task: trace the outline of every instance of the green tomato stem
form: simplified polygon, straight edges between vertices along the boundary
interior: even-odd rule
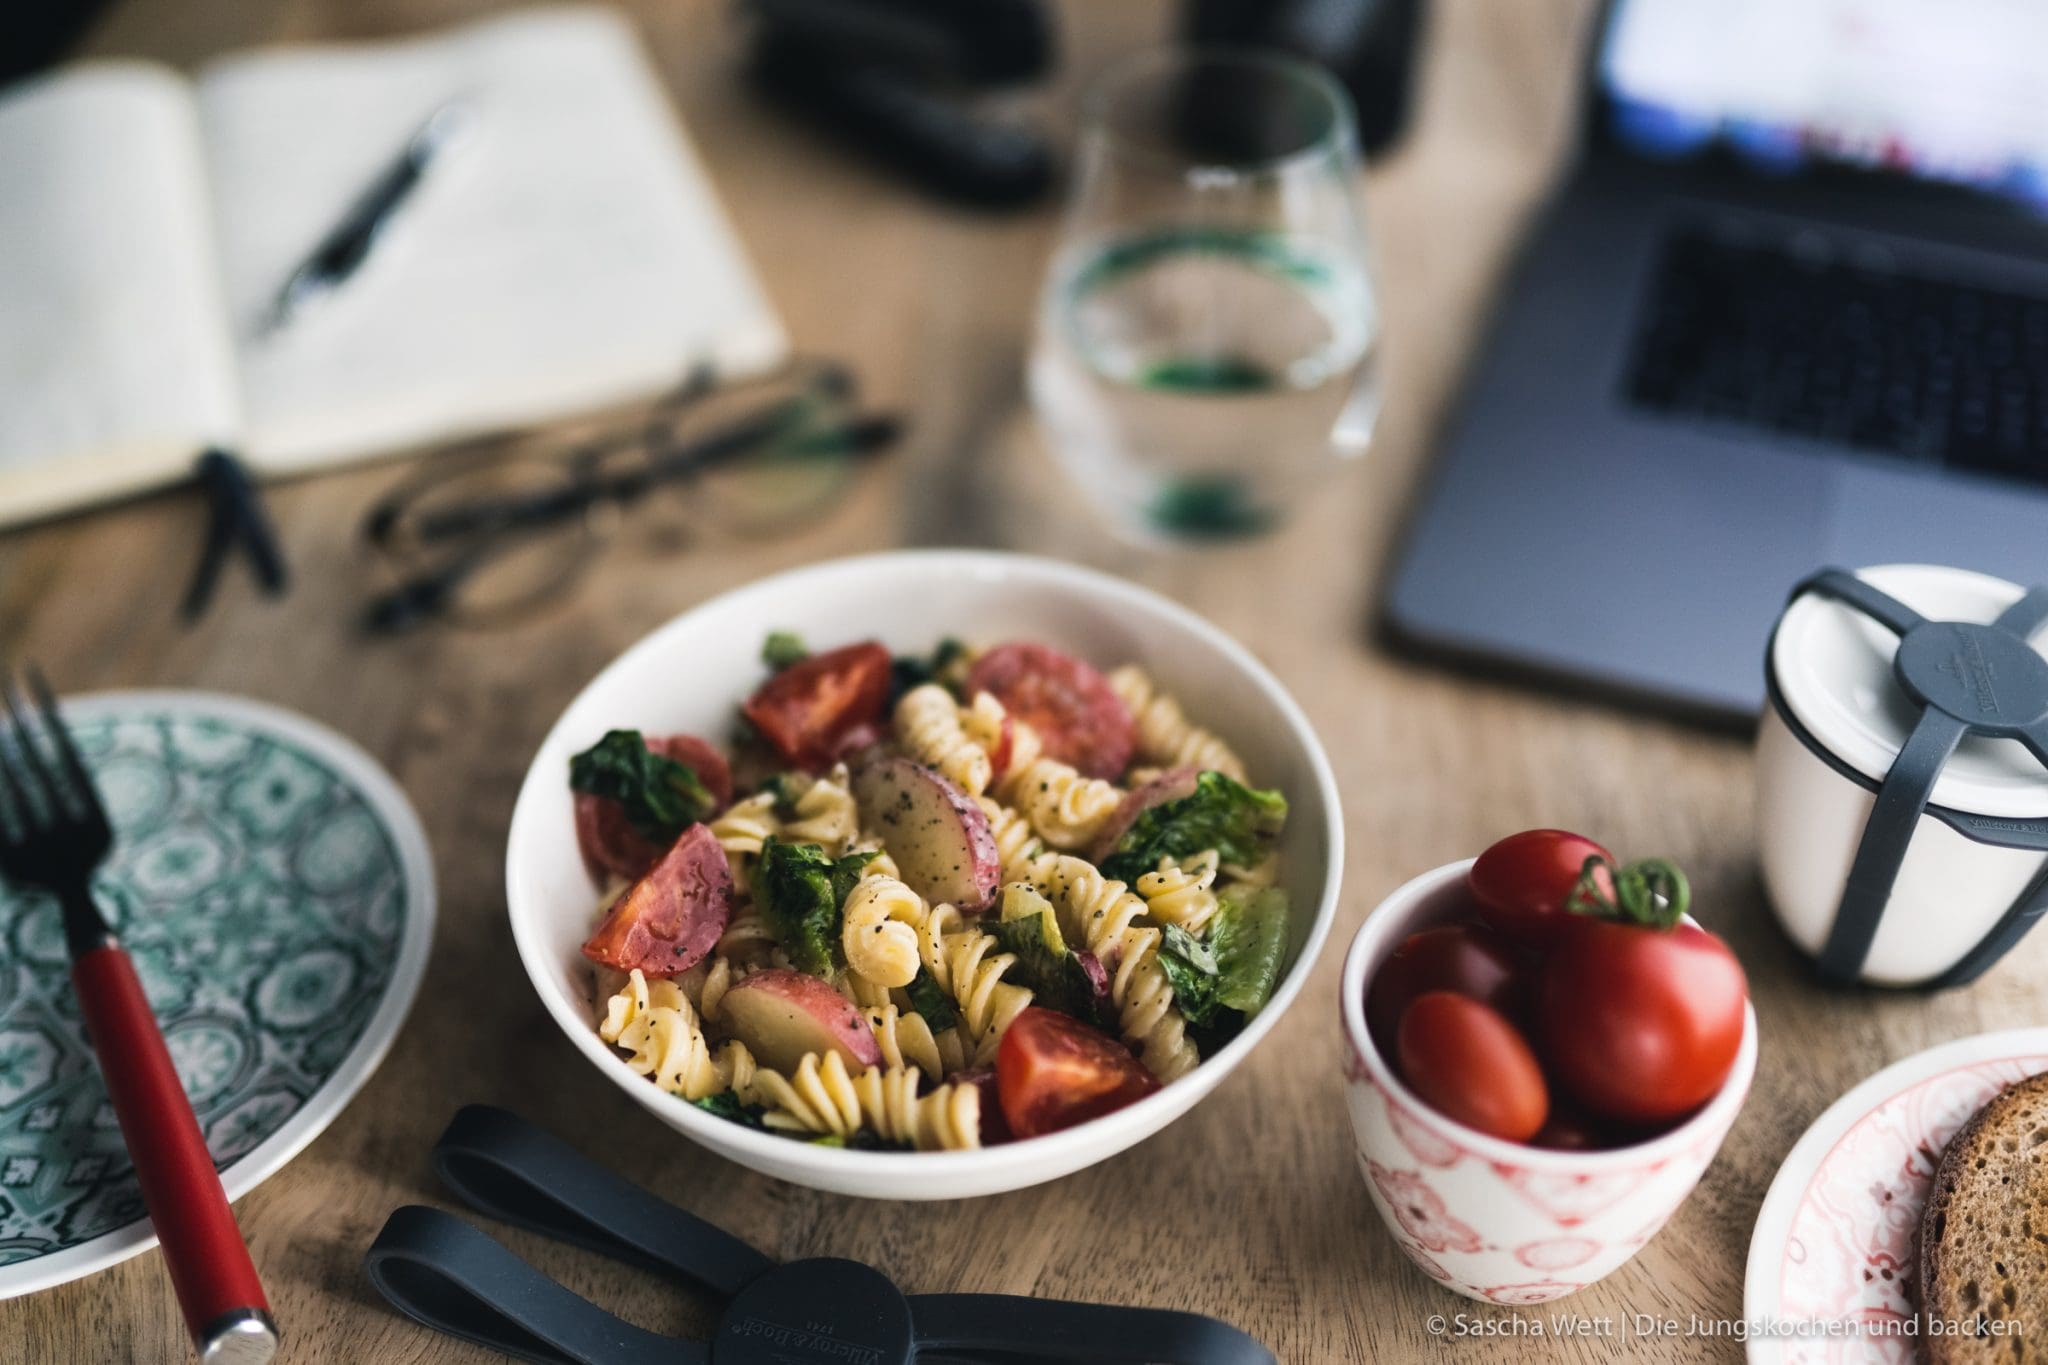
[[[1595,854],[1587,859],[1566,901],[1566,911],[1662,930],[1674,928],[1690,907],[1690,886],[1682,870],[1668,858],[1643,859],[1618,867],[1609,859]]]

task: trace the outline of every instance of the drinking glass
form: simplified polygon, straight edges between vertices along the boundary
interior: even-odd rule
[[[1354,114],[1346,91],[1316,66],[1251,50],[1183,48],[1139,54],[1108,69],[1087,94],[1071,204],[1044,288],[1029,378],[1033,404],[1055,454],[1075,483],[1125,534],[1140,540],[1218,539],[1270,530],[1344,461],[1364,453],[1377,415],[1379,314],[1368,265]]]

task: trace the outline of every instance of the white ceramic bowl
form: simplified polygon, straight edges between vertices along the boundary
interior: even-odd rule
[[[925,1200],[986,1195],[1047,1181],[1102,1160],[1148,1137],[1191,1108],[1247,1057],[1301,991],[1334,917],[1342,864],[1342,830],[1337,791],[1325,754],[1293,699],[1249,652],[1191,612],[1149,591],[1096,572],[1044,559],[973,551],[898,552],[823,563],[759,581],[685,612],[632,647],[583,690],[553,727],[527,771],[511,824],[505,877],[512,930],[523,964],[546,1007],[574,1046],[644,1108],[692,1140],[752,1169],[815,1188],[868,1197]],[[978,1151],[933,1153],[872,1152],[821,1147],[747,1129],[677,1100],[634,1073],[596,1034],[591,971],[578,950],[593,926],[598,896],[579,857],[566,778],[569,757],[615,727],[725,735],[739,701],[761,682],[760,643],[769,629],[792,629],[820,648],[873,637],[899,652],[926,652],[946,635],[992,642],[1019,636],[1043,640],[1102,665],[1138,661],[1182,700],[1192,715],[1230,740],[1260,784],[1283,789],[1292,809],[1280,846],[1282,878],[1294,905],[1290,962],[1270,1002],[1235,1039],[1187,1075],[1136,1104],[1064,1132]]]
[[[1663,1226],[1695,1186],[1732,1124],[1749,1090],[1758,1057],[1754,1009],[1746,1006],[1743,1037],[1733,1070],[1719,1093],[1688,1121],[1646,1143],[1588,1153],[1540,1149],[1486,1135],[1445,1117],[1416,1097],[1379,1053],[1365,1028],[1364,1003],[1368,983],[1387,956],[1412,932],[1461,919],[1470,909],[1463,885],[1473,859],[1425,872],[1397,890],[1369,915],[1347,954],[1341,978],[1340,1005],[1346,1038],[1345,1081],[1357,1157],[1375,1205],[1401,1249],[1427,1274],[1458,1293],[1487,1302],[1522,1305],[1551,1301],[1591,1284],[1621,1266]]]

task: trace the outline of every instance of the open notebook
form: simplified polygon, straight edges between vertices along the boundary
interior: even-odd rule
[[[786,342],[628,25],[610,10],[576,7],[527,11],[432,37],[375,45],[267,50],[222,59],[192,79],[143,63],[77,66],[0,95],[0,524],[19,521],[180,479],[207,445],[231,447],[263,474],[282,474],[636,399],[674,383],[699,362],[731,375],[773,367]],[[467,114],[463,139],[435,161],[363,268],[337,292],[272,333],[264,324],[280,286],[435,109],[459,98]]]

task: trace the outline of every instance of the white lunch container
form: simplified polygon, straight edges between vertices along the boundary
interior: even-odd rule
[[[1777,624],[1766,657],[1768,700],[1757,743],[1757,821],[1763,878],[1780,923],[1829,980],[1899,986],[1947,986],[1971,980],[1998,959],[2048,906],[2048,618],[2048,589],[2028,589],[1989,575],[1938,566],[1892,565],[1858,571],[1826,570],[1801,583]]]

